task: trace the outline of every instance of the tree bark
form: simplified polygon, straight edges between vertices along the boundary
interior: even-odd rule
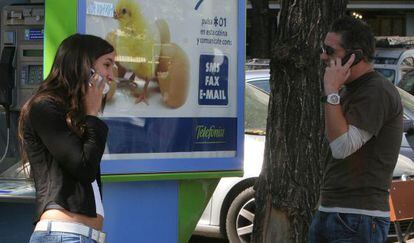
[[[251,17],[251,43],[250,42],[251,47],[251,51],[250,55],[254,58],[270,58],[270,31],[269,14],[269,0],[249,0],[252,6]]]
[[[281,0],[281,10],[279,24],[272,52],[271,67],[271,91],[269,104],[264,162],[261,174],[255,186],[256,192],[256,212],[252,242],[293,242],[302,243],[306,242],[309,227],[319,196],[319,191],[325,163],[331,159],[327,141],[324,136],[324,119],[323,108],[320,102],[320,97],[322,93],[322,69],[319,57],[319,48],[332,21],[345,13],[347,0]]]

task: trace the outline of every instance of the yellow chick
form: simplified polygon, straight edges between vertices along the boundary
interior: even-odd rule
[[[117,54],[116,61],[125,68],[131,71],[139,78],[144,80],[145,84],[143,92],[138,96],[137,101],[138,102],[144,101],[146,104],[146,94],[149,81],[155,79],[160,49],[160,40],[151,32],[150,27],[142,14],[141,9],[135,1],[131,0],[119,0],[119,1],[115,9],[114,18],[119,22],[119,27],[117,31],[110,33],[107,38],[115,47]]]

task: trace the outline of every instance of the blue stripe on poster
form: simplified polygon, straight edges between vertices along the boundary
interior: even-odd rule
[[[237,157],[239,161],[243,161],[244,157],[244,130],[245,113],[244,115],[245,107],[244,99],[245,97],[245,73],[244,64],[246,57],[245,55],[246,51],[245,39],[246,33],[246,1],[238,0],[238,17],[237,28],[238,32],[237,37],[237,45],[238,49],[237,54],[237,107],[237,114],[238,119],[237,123],[238,129],[238,150]]]
[[[128,160],[104,160],[101,164],[101,174],[119,174],[142,173],[159,173],[182,172],[191,172],[210,171],[243,170],[243,161],[236,158],[170,158],[166,159]]]
[[[237,118],[114,118],[104,117],[103,119],[109,127],[109,134],[107,143],[110,154],[145,153],[186,152],[203,151],[236,151],[237,145]]]
[[[77,24],[77,32],[83,34],[87,33],[86,32],[86,0],[78,0],[78,4],[77,5],[78,9]]]

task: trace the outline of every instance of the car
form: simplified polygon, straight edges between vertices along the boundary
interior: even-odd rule
[[[270,76],[270,70],[268,69],[263,69],[259,70],[254,70],[246,71],[245,78],[246,83],[252,85],[262,91],[268,94],[270,93],[270,88],[269,84]]]
[[[402,89],[411,94],[412,95],[414,95],[414,69],[405,74],[402,78],[400,82],[399,82],[397,86]]]
[[[254,58],[252,59],[247,59],[245,63],[245,69],[248,70],[254,70],[267,69],[269,68],[270,60],[271,59],[266,59]]]
[[[252,70],[246,72],[245,107],[245,133],[244,156],[244,173],[243,177],[238,177],[222,178],[213,194],[202,215],[193,234],[214,237],[228,238],[230,242],[249,242],[253,228],[253,223],[255,212],[254,193],[253,186],[260,173],[263,161],[264,154],[266,123],[268,103],[270,90],[269,79],[269,70]],[[405,136],[403,136],[398,162],[393,174],[394,178],[414,178],[414,153],[410,145]],[[414,97],[399,88],[404,106],[404,130],[414,134]],[[391,227],[389,235],[392,237],[397,237],[393,227]],[[407,228],[409,221],[400,223],[403,229]]]
[[[413,47],[414,40],[413,38],[403,37],[388,37],[384,38],[378,37],[377,40],[377,46],[373,62],[374,66],[374,69],[383,75],[394,84],[397,86],[404,74],[414,69],[414,45]]]

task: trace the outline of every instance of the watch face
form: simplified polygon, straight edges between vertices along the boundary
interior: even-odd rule
[[[340,103],[340,96],[338,94],[334,93],[329,95],[328,94],[327,101],[328,103],[336,105]]]

